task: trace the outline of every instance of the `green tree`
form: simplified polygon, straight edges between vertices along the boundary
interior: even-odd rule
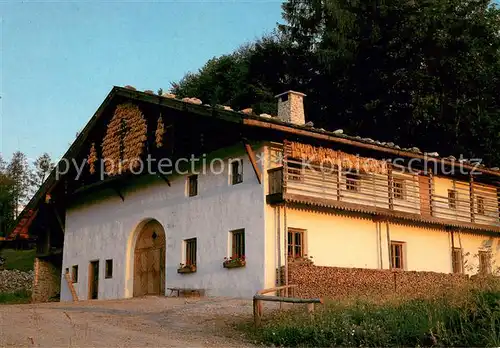
[[[349,134],[375,138],[384,141],[393,141],[407,147],[416,145],[427,151],[437,151],[444,155],[461,153],[469,157],[481,157],[489,164],[500,163],[500,90],[500,10],[489,0],[288,0],[283,5],[283,23],[278,25],[276,33],[241,48],[234,53],[211,59],[198,72],[188,74],[171,89],[180,96],[198,97],[206,103],[231,105],[234,109],[253,107],[255,111],[276,113],[274,95],[290,89],[306,93],[305,108],[308,120],[312,120],[316,126],[331,129],[343,128]]]
[[[37,191],[51,172],[55,165],[52,161],[50,155],[47,153],[43,153],[33,162],[34,170],[30,172],[30,184],[33,195]]]
[[[291,57],[307,67],[304,77],[305,91],[319,103],[309,109],[320,122],[330,127],[334,125],[346,128],[350,132],[386,140],[394,139],[404,145],[417,144],[429,150],[437,149],[446,154],[458,151],[470,156],[483,155],[489,163],[499,162],[500,144],[499,136],[500,128],[498,86],[500,70],[499,47],[500,13],[491,1],[435,0],[408,1],[384,0],[351,1],[347,0],[303,1],[289,0],[283,6],[283,17],[286,23],[278,27],[283,35],[302,53]]]
[[[273,96],[283,89],[282,80],[286,74],[286,70],[282,63],[285,56],[283,49],[284,45],[278,40],[276,36],[270,35],[250,44],[244,45],[231,54],[215,57],[210,60],[196,73],[188,73],[177,83],[172,83],[171,92],[181,97],[198,97],[205,103],[212,105],[227,105],[237,110],[252,108],[255,113],[276,113],[276,103]]]
[[[21,151],[16,151],[13,155],[11,160],[7,167],[6,173],[8,177],[13,183],[14,218],[17,218],[20,212],[20,208],[25,205],[28,201],[30,197],[30,169],[28,163],[27,157]]]
[[[0,153],[0,236],[4,236],[10,229],[14,220],[14,207],[13,186],[13,182],[8,176],[6,171],[7,169],[7,165]]]

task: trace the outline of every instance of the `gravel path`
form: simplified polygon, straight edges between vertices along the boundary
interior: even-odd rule
[[[211,298],[193,299],[158,297],[146,297],[123,300],[107,301],[86,301],[76,302],[15,305],[0,305],[0,347],[152,347],[253,347],[254,345],[244,340],[241,334],[233,329],[231,324],[239,320],[251,319],[252,313],[252,302],[248,300],[239,300],[223,298]]]

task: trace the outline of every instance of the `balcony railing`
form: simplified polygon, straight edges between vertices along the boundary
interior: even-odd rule
[[[401,216],[408,215],[441,220],[451,220],[460,222],[496,226],[500,226],[499,215],[499,200],[496,187],[481,184],[473,182],[461,182],[448,179],[436,178],[410,173],[394,173],[390,171],[386,174],[362,173],[351,174],[336,166],[327,167],[310,164],[303,166],[301,162],[289,158],[284,161],[284,167],[275,168],[268,171],[269,195],[274,197],[289,198],[299,202],[310,203],[316,203],[324,206],[331,205],[338,207],[343,207],[353,210],[394,214]]]

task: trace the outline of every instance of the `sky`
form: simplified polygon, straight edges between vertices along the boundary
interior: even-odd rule
[[[240,46],[272,31],[281,20],[281,1],[275,0],[228,1],[125,1],[60,1],[4,2],[0,2],[0,152],[7,161],[14,151],[21,150],[31,161],[44,152],[48,152],[54,160],[59,160],[75,139],[76,133],[82,129],[114,86],[132,85],[139,90],[166,90],[189,71],[195,72],[210,58],[231,52]]]

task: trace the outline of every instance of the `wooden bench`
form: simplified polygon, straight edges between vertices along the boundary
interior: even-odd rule
[[[172,296],[173,292],[177,292],[177,297],[179,297],[182,292],[185,298],[187,294],[188,294],[192,296],[195,294],[196,294],[201,297],[204,293],[204,290],[200,289],[182,288],[172,287],[174,288],[166,288],[171,291],[169,296]]]

